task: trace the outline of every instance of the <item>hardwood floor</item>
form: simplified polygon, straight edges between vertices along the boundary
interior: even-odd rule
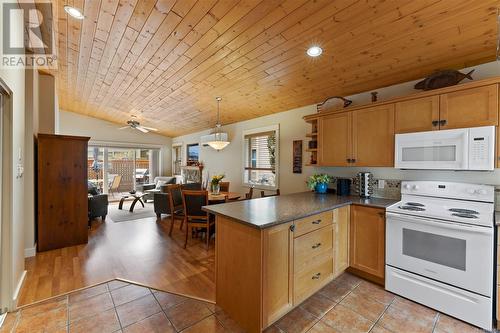
[[[206,250],[202,241],[198,239],[190,240],[187,250],[183,249],[184,232],[179,231],[179,221],[175,225],[172,238],[168,237],[170,219],[164,216],[160,222],[153,218],[115,223],[109,217],[104,223],[99,220],[93,221],[87,244],[39,253],[34,257],[26,259],[27,277],[20,296],[19,306],[28,304],[77,289],[96,284],[115,278],[124,279],[158,289],[181,294],[210,301],[215,301],[215,257],[214,242],[212,238],[210,249]]]

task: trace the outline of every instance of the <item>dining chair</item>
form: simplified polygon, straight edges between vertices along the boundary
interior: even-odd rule
[[[245,200],[249,200],[253,198],[253,192],[254,188],[253,186],[249,188],[249,192],[247,193],[245,193]]]
[[[202,188],[202,183],[186,183],[181,185],[183,191],[184,190],[201,190]]]
[[[172,184],[167,186],[168,193],[170,204],[170,209],[171,223],[169,232],[169,236],[171,237],[176,218],[177,219],[181,220],[180,230],[182,230],[185,218],[182,194],[182,189],[180,184]]]
[[[206,249],[209,249],[210,233],[210,227],[215,224],[214,220],[210,218],[210,214],[202,210],[202,206],[208,205],[208,192],[203,190],[196,191],[188,190],[182,190],[183,206],[184,206],[186,229],[186,235],[184,247],[185,249],[187,247],[188,237],[189,233],[195,228],[206,229]]]
[[[220,182],[219,185],[220,192],[229,192],[230,182]]]
[[[265,191],[261,191],[261,197],[264,197],[262,198],[267,197],[278,196],[280,195],[280,191],[278,188],[275,193],[276,194],[271,194],[267,195],[266,196]]]

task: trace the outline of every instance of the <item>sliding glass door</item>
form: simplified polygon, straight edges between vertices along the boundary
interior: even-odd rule
[[[152,183],[155,177],[159,176],[160,168],[160,153],[159,149],[130,148],[104,147],[90,146],[88,152],[88,168],[89,182],[98,188],[100,193],[105,193],[109,194],[109,200],[113,201],[118,200],[124,195],[133,190],[138,191],[142,190],[142,185]]]

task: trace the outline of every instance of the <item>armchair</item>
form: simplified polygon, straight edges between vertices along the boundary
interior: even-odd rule
[[[157,193],[153,193],[154,200],[154,211],[158,219],[162,218],[161,217],[161,214],[171,214],[171,208],[169,195],[168,193],[156,192]]]
[[[90,221],[95,218],[101,217],[104,222],[108,213],[108,194],[100,194],[98,190],[95,185],[89,182],[88,185],[88,215],[89,227],[90,225]]]
[[[167,193],[166,186],[167,185],[176,183],[176,177],[155,177],[154,182],[149,184],[146,184],[142,185],[142,192],[146,194],[147,195],[143,198],[146,203],[149,200],[154,200],[154,194],[157,193]]]

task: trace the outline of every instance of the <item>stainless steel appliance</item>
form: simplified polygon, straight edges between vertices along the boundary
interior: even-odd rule
[[[492,330],[494,269],[494,186],[430,181],[411,181],[402,183],[402,200],[387,209],[386,228],[386,289],[390,291],[485,329]]]
[[[395,167],[402,169],[437,169],[460,170],[494,170],[495,126],[481,127],[434,131],[400,134],[396,134],[395,139]]]
[[[360,197],[369,198],[373,193],[373,184],[374,180],[373,178],[373,174],[369,172],[360,172],[357,174],[356,189],[358,193],[359,193]]]

